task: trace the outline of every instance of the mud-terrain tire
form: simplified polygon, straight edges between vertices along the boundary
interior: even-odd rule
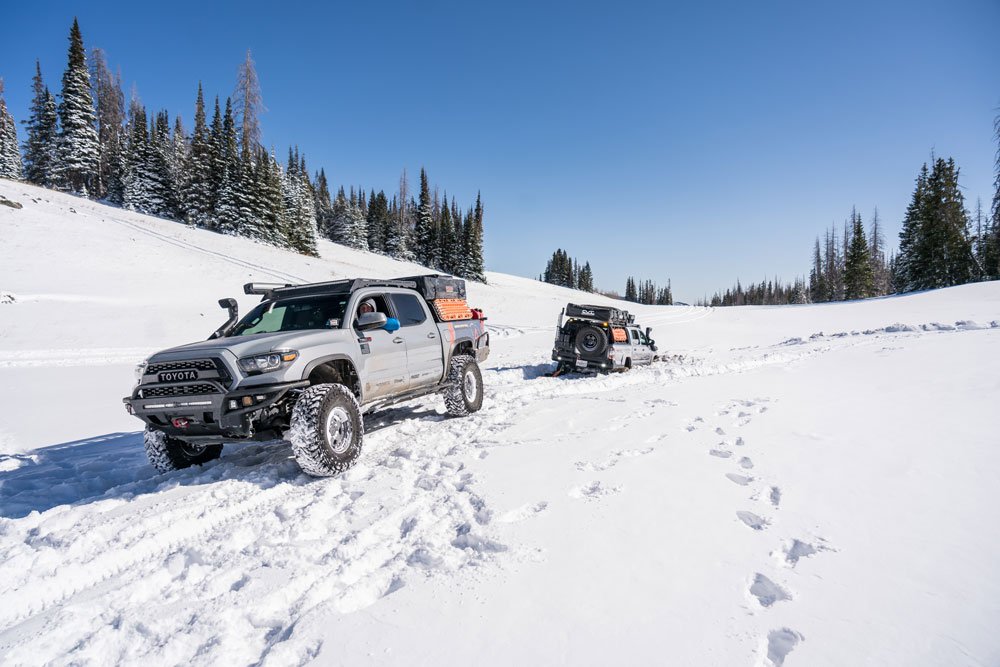
[[[144,447],[150,463],[159,473],[166,473],[175,471],[195,465],[200,465],[219,458],[223,448],[222,444],[199,445],[193,445],[167,435],[161,431],[155,430],[147,427],[144,433]]]
[[[448,379],[448,387],[445,391],[444,398],[448,414],[457,417],[463,417],[479,410],[482,406],[484,390],[481,371],[475,359],[470,356],[462,355],[454,357],[451,361]]]
[[[600,328],[593,326],[585,326],[577,331],[574,341],[577,351],[581,354],[587,356],[594,356],[603,354],[608,346],[607,334]]]
[[[311,386],[301,393],[294,406],[287,438],[290,442],[294,456],[302,470],[309,475],[320,477],[332,476],[344,472],[354,464],[361,453],[363,437],[363,422],[360,407],[355,396],[347,386],[340,384],[324,383]]]

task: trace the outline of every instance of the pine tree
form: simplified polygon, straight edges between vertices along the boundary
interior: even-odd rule
[[[249,155],[254,155],[259,151],[261,139],[260,115],[265,109],[263,104],[259,81],[250,51],[248,48],[245,60],[240,66],[233,101],[241,148],[247,151]]]
[[[100,155],[100,150],[85,51],[77,20],[75,18],[70,33],[70,43],[67,68],[63,76],[61,98],[58,109],[61,132],[59,136],[57,170],[59,182],[72,191],[85,195],[96,190]]]
[[[969,231],[968,217],[958,182],[959,171],[952,159],[937,158],[929,175],[925,163],[918,178],[917,187],[907,211],[900,237],[899,274],[898,279],[906,291],[939,288],[968,282],[975,276],[974,259]]]
[[[624,299],[631,302],[636,302],[638,299],[638,295],[635,281],[633,277],[629,276],[626,281],[625,294]]]
[[[190,224],[211,228],[214,211],[213,201],[211,136],[207,125],[202,86],[199,81],[195,111],[195,122],[183,174],[182,187],[184,206],[184,220]]]
[[[36,59],[36,73],[33,79],[33,97],[28,120],[24,122],[27,132],[27,136],[23,146],[24,150],[24,167],[25,177],[28,182],[45,187],[52,187],[56,182],[56,156],[58,136],[58,117],[55,99],[43,82],[39,63]]]
[[[243,204],[241,191],[244,179],[238,144],[238,137],[232,110],[231,99],[227,99],[222,124],[221,156],[223,168],[216,209],[218,231],[225,234],[237,235],[243,222]]]
[[[363,250],[368,250],[368,236],[367,223],[358,206],[356,194],[353,203],[346,194],[343,187],[341,187],[333,202],[332,231],[331,239],[335,242],[353,248]]]
[[[96,119],[99,148],[99,159],[93,195],[98,198],[106,198],[116,203],[121,203],[122,191],[122,149],[125,118],[125,98],[121,86],[120,76],[116,77],[112,74],[103,50],[95,48],[92,52],[90,73],[92,92],[96,108]]]
[[[455,229],[451,217],[447,194],[445,193],[443,203],[439,208],[439,228],[438,239],[439,245],[436,253],[439,259],[438,268],[446,273],[455,274],[460,263],[461,247],[459,240],[455,235]]]
[[[128,143],[126,152],[123,203],[124,208],[146,214],[158,215],[165,205],[161,198],[162,189],[155,166],[156,159],[154,155],[156,149],[151,143],[146,111],[136,97],[130,103],[128,131]]]
[[[211,190],[211,211],[210,218],[205,222],[208,229],[219,230],[219,213],[222,190],[227,168],[226,147],[226,135],[218,97],[215,100],[213,118],[209,133],[210,172]]]
[[[874,276],[869,248],[865,235],[863,223],[860,215],[855,212],[851,214],[854,222],[846,261],[845,276],[845,298],[851,300],[868,298],[874,294]]]
[[[316,176],[315,199],[315,205],[317,225],[320,234],[332,239],[333,214],[331,198],[327,178],[322,168]]]
[[[387,240],[392,220],[389,210],[389,202],[383,190],[376,195],[373,190],[369,201],[368,210],[366,218],[369,232],[369,248],[374,251],[385,253],[387,249]]]
[[[468,217],[465,225],[466,237],[464,241],[465,257],[463,264],[464,268],[463,276],[470,280],[486,283],[484,260],[484,209],[481,200],[481,196],[478,192],[475,207]]]
[[[426,267],[435,267],[438,262],[437,252],[438,244],[434,227],[434,221],[432,211],[432,205],[427,174],[425,170],[421,168],[420,179],[419,203],[417,209],[417,215],[415,223],[414,234],[416,261]]]
[[[285,220],[288,246],[300,253],[313,256],[318,256],[316,245],[317,229],[314,197],[308,179],[308,173],[304,167],[304,158],[298,157],[297,150],[295,155],[290,154],[288,166],[284,176],[284,184]]]
[[[0,79],[0,178],[15,180],[20,180],[23,176],[23,169],[20,151],[18,144],[16,125],[14,119],[9,112],[3,95],[4,87],[3,79]]]

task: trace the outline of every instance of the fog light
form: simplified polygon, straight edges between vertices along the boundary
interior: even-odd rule
[[[266,396],[264,395],[256,395],[255,397],[256,401],[261,402],[265,400]]]
[[[243,396],[241,400],[244,407],[249,407],[254,404],[254,400],[252,396]]]

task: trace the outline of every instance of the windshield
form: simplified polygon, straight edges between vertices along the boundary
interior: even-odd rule
[[[339,328],[343,319],[349,294],[306,297],[261,303],[246,315],[234,328],[230,336],[236,336],[290,331]]]

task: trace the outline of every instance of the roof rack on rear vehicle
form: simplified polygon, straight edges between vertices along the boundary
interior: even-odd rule
[[[566,305],[565,314],[567,318],[583,319],[601,322],[605,322],[617,326],[627,326],[634,323],[636,317],[627,311],[612,307],[591,305],[583,305],[570,303]]]

